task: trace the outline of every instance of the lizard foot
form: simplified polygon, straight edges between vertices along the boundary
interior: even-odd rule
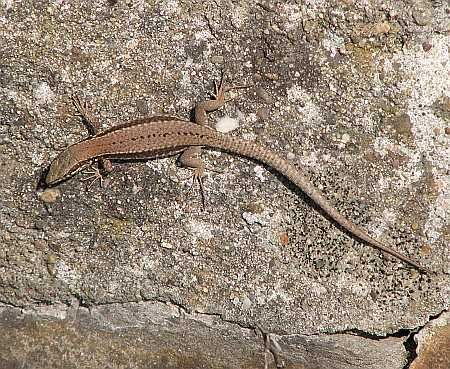
[[[192,190],[196,182],[198,181],[201,198],[202,206],[203,210],[205,210],[206,204],[206,199],[203,182],[204,170],[204,168],[195,168],[194,167],[192,176],[183,179],[183,180],[187,180],[191,178],[192,178],[192,183],[189,188],[189,193]]]
[[[214,81],[214,93],[211,93],[211,97],[212,96],[214,100],[219,100],[223,102],[223,104],[227,103],[235,99],[235,97],[229,98],[225,98],[225,93],[226,93],[232,90],[239,89],[249,88],[251,86],[245,85],[237,85],[229,86],[231,85],[226,85],[224,81],[224,74],[223,72],[220,80],[218,84],[217,81]]]
[[[78,95],[73,95],[72,100],[78,112],[77,115],[81,117],[87,129],[90,136],[94,136],[98,132],[100,128],[100,124],[96,118],[90,110],[86,101],[83,103]]]
[[[98,179],[100,183],[100,187],[104,188],[103,187],[104,176],[102,174],[99,168],[91,166],[90,168],[92,169],[88,170],[85,170],[84,173],[88,175],[88,176],[80,180],[84,182],[90,181],[88,188],[89,189],[95,184]]]

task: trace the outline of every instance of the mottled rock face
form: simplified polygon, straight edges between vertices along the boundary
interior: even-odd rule
[[[0,368],[86,367],[145,368],[183,367],[247,368],[264,366],[264,349],[271,367],[274,353],[288,364],[309,368],[403,368],[415,355],[414,342],[406,338],[449,307],[449,207],[448,152],[450,105],[448,5],[443,1],[369,1],[235,2],[211,1],[183,2],[155,1],[0,1],[0,301],[4,304],[0,321]],[[196,191],[189,192],[190,173],[176,166],[173,159],[117,163],[101,186],[84,183],[82,174],[43,192],[38,185],[40,174],[63,149],[87,136],[70,98],[75,94],[88,101],[103,130],[148,115],[165,113],[187,118],[197,99],[204,100],[223,71],[228,83],[251,88],[231,91],[226,109],[212,114],[209,122],[239,120],[239,128],[226,134],[266,145],[299,166],[340,212],[382,241],[436,272],[426,276],[364,245],[331,222],[306,197],[265,166],[220,152],[203,154],[208,170],[203,182],[206,196],[205,210]],[[447,360],[424,349],[415,360],[424,367],[420,358]]]

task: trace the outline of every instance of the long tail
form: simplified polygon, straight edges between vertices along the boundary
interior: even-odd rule
[[[331,204],[320,191],[316,189],[312,183],[294,166],[274,152],[256,143],[231,136],[225,135],[213,135],[216,137],[211,137],[211,143],[204,145],[212,148],[216,148],[242,156],[254,159],[276,170],[287,178],[305,193],[329,216],[337,223],[353,235],[369,244],[371,246],[379,249],[413,266],[419,270],[430,273],[428,269],[422,266],[400,253],[376,240],[355,224],[347,219],[334,207]]]

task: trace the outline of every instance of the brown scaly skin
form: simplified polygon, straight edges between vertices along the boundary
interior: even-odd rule
[[[158,116],[134,121],[116,126],[112,128],[96,134],[85,140],[70,146],[53,161],[45,180],[48,185],[53,185],[70,177],[82,167],[94,160],[103,160],[106,164],[108,159],[146,158],[150,159],[172,155],[183,152],[180,159],[183,164],[195,170],[195,177],[199,180],[202,190],[201,177],[204,170],[204,164],[198,156],[202,147],[221,150],[242,156],[254,159],[276,170],[287,178],[305,193],[336,222],[352,234],[370,245],[383,251],[422,271],[429,272],[428,270],[412,260],[369,236],[367,232],[340,214],[303,174],[300,170],[273,151],[258,144],[218,132],[207,127],[207,113],[223,106],[226,101],[224,95],[227,90],[221,83],[218,89],[214,100],[209,100],[198,104],[195,111],[196,124],[179,118],[167,116]],[[94,134],[98,129],[98,125],[78,100],[74,100],[77,107]]]

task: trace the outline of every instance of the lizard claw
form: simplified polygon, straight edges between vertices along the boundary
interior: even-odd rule
[[[203,178],[204,170],[203,168],[195,168],[193,171],[193,175],[188,178],[192,178],[192,183],[189,188],[189,192],[191,191],[194,186],[195,182],[198,182],[201,196],[202,206],[203,210],[205,210],[206,206],[206,200],[203,182]]]
[[[103,182],[104,178],[99,169],[91,166],[91,170],[85,170],[84,173],[88,175],[88,176],[80,180],[84,182],[91,181],[88,186],[88,190],[89,189],[94,185],[97,180],[99,180],[101,188],[102,186],[103,188]]]
[[[114,170],[114,168],[110,160],[102,158],[99,159],[98,160],[98,167],[90,166],[90,170],[84,170],[84,173],[88,174],[88,176],[80,180],[83,181],[87,181],[91,180],[91,182],[88,187],[89,190],[98,179],[100,181],[100,185],[103,189],[104,178],[104,174],[108,174]]]
[[[73,104],[74,104],[77,110],[77,115],[81,117],[87,129],[90,136],[94,136],[98,132],[100,128],[100,124],[91,112],[87,102],[85,100],[83,104],[78,95],[74,94],[72,97]]]
[[[211,96],[216,100],[223,100],[225,104],[226,103],[234,99],[234,97],[229,99],[226,99],[224,95],[228,92],[232,90],[239,89],[243,89],[251,87],[251,85],[226,85],[224,81],[224,72],[222,72],[221,77],[219,84],[215,79],[214,82],[214,93],[211,93]]]
[[[199,187],[201,196],[202,206],[203,210],[205,210],[206,204],[205,194],[202,177],[203,177],[203,173],[200,173],[200,170],[195,170],[193,180],[197,180],[198,184],[199,182]]]

